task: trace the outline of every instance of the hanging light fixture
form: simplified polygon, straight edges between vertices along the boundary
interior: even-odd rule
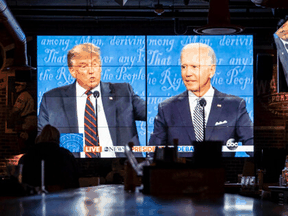
[[[15,47],[13,63],[13,65],[3,68],[2,71],[23,70],[21,71],[30,70],[35,70],[37,69],[28,65],[27,47],[27,43],[25,34],[16,20],[8,7],[6,2],[4,0],[0,0],[0,19],[4,26],[6,31],[10,34],[14,41]]]
[[[275,8],[279,8],[284,9],[284,8],[288,9],[288,6],[287,1],[283,0],[250,0],[257,6],[262,7]]]
[[[162,4],[160,4],[159,0],[158,0],[158,4],[155,5],[155,9],[154,12],[158,15],[160,15],[164,13],[164,9]]]
[[[216,35],[225,34],[236,34],[242,32],[245,28],[237,25],[230,24],[229,0],[210,0],[208,18],[208,24],[202,27],[197,28],[193,29],[194,32],[198,34]]]
[[[121,6],[124,6],[127,2],[129,0],[113,0],[116,2]]]

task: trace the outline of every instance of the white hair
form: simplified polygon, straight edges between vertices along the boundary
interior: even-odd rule
[[[183,51],[187,50],[188,49],[195,49],[206,48],[208,51],[208,55],[211,59],[211,63],[212,65],[216,65],[216,56],[214,50],[209,46],[205,44],[201,43],[191,43],[186,45],[182,48],[181,55],[182,56]]]

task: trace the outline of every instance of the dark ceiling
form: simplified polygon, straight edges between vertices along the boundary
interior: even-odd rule
[[[25,32],[29,34],[47,34],[50,28],[52,34],[72,34],[75,26],[80,23],[84,27],[79,29],[76,34],[116,34],[156,34],[182,34],[195,34],[192,29],[206,25],[208,21],[209,4],[209,0],[159,0],[128,0],[124,6],[119,5],[120,0],[17,0],[6,0],[9,7],[18,22]],[[273,33],[277,30],[277,26],[281,20],[285,18],[286,10],[282,9],[268,8],[256,6],[251,0],[229,0],[229,9],[232,24],[243,26],[245,29],[241,34],[252,34],[258,36],[261,44],[266,43],[271,43]],[[154,12],[155,8],[158,3],[163,5],[164,13],[158,15]],[[222,0],[218,0],[220,5]],[[118,30],[115,32],[116,25]],[[122,26],[122,31],[119,30]]]

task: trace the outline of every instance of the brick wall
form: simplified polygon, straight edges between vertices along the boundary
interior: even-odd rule
[[[234,182],[238,182],[238,174],[241,174],[243,170],[243,168],[246,158],[223,158],[223,163],[226,174],[226,181]]]
[[[9,134],[5,133],[5,123],[7,115],[6,98],[6,87],[5,87],[1,89],[0,90],[0,175],[6,174],[6,165],[9,164],[14,164],[18,163],[17,157],[19,154],[19,147],[18,147],[16,134]]]

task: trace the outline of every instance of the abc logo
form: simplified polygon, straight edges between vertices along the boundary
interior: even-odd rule
[[[234,138],[230,138],[226,143],[226,147],[230,150],[233,150],[237,149],[238,145],[238,143],[237,141],[236,143]]]

